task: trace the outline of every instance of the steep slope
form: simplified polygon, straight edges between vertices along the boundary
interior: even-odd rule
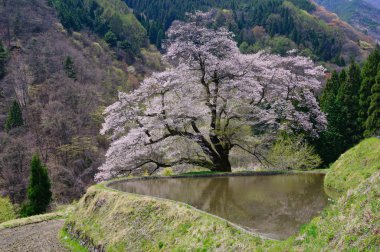
[[[362,31],[367,33],[372,36],[380,42],[380,2],[375,0],[370,1],[358,0],[315,0],[315,2],[325,7],[329,10],[337,14],[341,18],[352,25],[356,28]],[[378,8],[373,7],[377,6]]]
[[[315,10],[312,13],[314,16],[328,24],[328,25],[337,29],[343,34],[344,34],[342,42],[342,56],[348,61],[353,57],[358,61],[362,61],[367,58],[370,52],[374,47],[374,42],[373,38],[365,34],[359,30],[353,27],[349,24],[338,17],[336,14],[329,11],[323,6],[317,6]]]
[[[262,1],[256,0],[252,1],[242,0],[229,1],[225,0],[214,1],[210,0],[201,1],[191,0],[184,3],[172,0],[156,0],[152,1],[144,0],[124,0],[132,8],[133,8],[139,19],[148,32],[151,42],[160,46],[165,32],[173,21],[177,19],[185,19],[185,12],[192,12],[197,10],[206,11],[215,8],[219,9],[216,14],[217,20],[213,25],[218,26],[223,25],[228,27],[236,34],[236,38],[239,43],[245,43],[251,46],[250,52],[269,47],[273,48],[280,46],[288,45],[286,50],[297,48],[305,55],[310,56],[323,61],[331,61],[335,63],[341,61],[340,57],[342,53],[348,61],[351,47],[354,47],[354,56],[362,59],[363,51],[358,44],[353,43],[349,49],[346,45],[345,33],[341,31],[339,26],[328,25],[322,20],[310,14],[316,9],[316,6],[307,0],[290,0],[292,1],[278,0]]]
[[[0,82],[0,192],[9,195],[13,201],[19,203],[24,200],[27,182],[30,158],[34,152],[38,152],[47,164],[52,182],[55,200],[66,202],[81,195],[87,186],[92,183],[94,174],[101,163],[108,144],[106,139],[98,136],[101,123],[103,108],[116,100],[117,90],[130,90],[151,71],[160,67],[160,54],[143,43],[135,45],[140,49],[138,55],[134,55],[134,65],[128,64],[129,60],[125,57],[130,51],[129,47],[124,49],[116,45],[111,47],[93,31],[91,26],[87,24],[75,29],[64,29],[58,17],[59,13],[44,0],[29,1],[25,0],[12,0],[0,5],[0,39],[5,45],[9,57],[6,67],[6,75]],[[124,4],[124,8],[104,8],[103,17],[108,14],[128,25],[120,28],[117,41],[132,44],[134,40],[124,33],[125,29],[144,30]],[[3,128],[10,106],[16,100],[22,110],[23,126],[14,128],[8,132]],[[61,3],[72,3],[75,1],[62,1]],[[147,46],[141,50],[139,46]]]
[[[368,178],[373,174],[380,171],[380,140],[376,138],[371,138],[365,140],[345,153],[332,165],[331,170],[327,175],[325,179],[325,186],[329,189],[339,193],[340,194],[345,194],[349,189],[357,187],[361,182]]]
[[[118,50],[119,58],[121,57],[131,63],[133,63],[135,59],[140,53],[140,48],[147,46],[147,36],[146,31],[139,22],[126,4],[120,0],[90,0],[86,1],[76,0],[65,1],[59,0],[50,0],[52,6],[54,6],[63,25],[66,29],[76,31],[86,28],[92,32],[104,38],[107,43],[112,47]]]

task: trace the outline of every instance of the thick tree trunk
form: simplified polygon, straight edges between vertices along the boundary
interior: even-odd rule
[[[222,172],[230,172],[232,171],[230,162],[228,156],[228,155],[220,158],[216,161],[214,162],[214,166],[213,171]]]

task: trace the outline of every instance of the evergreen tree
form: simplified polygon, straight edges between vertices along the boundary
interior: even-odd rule
[[[339,81],[340,83],[344,83],[347,79],[347,73],[345,69],[342,69],[342,70],[339,75]]]
[[[22,126],[23,124],[22,112],[20,106],[17,101],[13,101],[13,102],[9,110],[7,118],[5,124],[5,130],[8,131],[14,128]]]
[[[377,77],[376,78],[376,84],[372,86],[370,100],[370,104],[368,112],[368,117],[365,124],[366,127],[365,136],[369,136],[378,135],[380,134],[380,64],[379,64]]]
[[[0,79],[2,79],[5,75],[5,69],[6,63],[8,59],[8,54],[1,40],[0,42]]]
[[[358,117],[359,113],[359,103],[358,94],[360,86],[361,80],[361,75],[360,68],[356,63],[352,62],[349,68],[345,81],[341,83],[337,96],[337,106],[339,110],[339,116],[337,126],[342,135],[344,139],[343,148],[347,149],[351,147],[360,140],[361,136],[361,128],[359,125],[359,121]],[[341,81],[344,79],[342,77]]]
[[[51,185],[46,166],[42,163],[38,155],[36,154],[32,157],[31,166],[31,171],[30,180],[27,193],[28,199],[28,204],[24,205],[21,211],[23,216],[28,216],[45,213],[50,203],[52,198]]]
[[[322,133],[316,144],[316,150],[323,160],[325,165],[327,165],[335,161],[345,150],[343,147],[343,137],[340,131],[339,126],[339,118],[340,109],[338,106],[337,98],[338,92],[340,88],[340,80],[339,75],[335,70],[330,78],[327,82],[326,86],[323,92],[320,100],[320,104],[322,111],[326,113],[327,118],[328,122],[328,127],[326,131]]]
[[[117,45],[117,40],[118,40],[116,35],[111,31],[108,31],[105,35],[104,39],[107,43],[109,46],[114,47]]]
[[[371,91],[373,86],[376,83],[377,67],[380,63],[380,47],[378,44],[374,51],[370,55],[364,64],[363,68],[361,73],[362,79],[361,85],[359,93],[359,102],[360,106],[359,115],[359,122],[361,127],[364,128],[366,127],[366,121],[368,117],[368,111],[370,106],[371,100]]]
[[[338,93],[340,85],[340,80],[339,75],[337,71],[334,71],[332,74],[331,79],[328,80],[324,89],[320,100],[320,104],[323,111],[326,113],[336,105],[335,103],[336,97]]]
[[[74,65],[74,62],[70,56],[67,56],[64,63],[64,69],[68,77],[72,79],[76,80],[76,73]]]
[[[348,72],[344,69],[339,73],[333,72],[331,79],[327,81],[326,86],[321,96],[320,105],[322,111],[326,113],[328,123],[328,127],[326,131],[322,133],[320,139],[315,142],[316,149],[326,164],[331,163],[337,159],[339,155],[358,142],[364,135],[366,137],[380,134],[380,48],[378,45],[366,61],[362,69],[355,63],[351,63]]]
[[[160,49],[162,48],[162,41],[164,38],[164,34],[163,30],[160,30],[157,35],[156,46],[159,50]]]

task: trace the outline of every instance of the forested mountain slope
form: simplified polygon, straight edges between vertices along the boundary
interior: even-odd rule
[[[322,20],[316,18],[312,14],[316,9],[316,5],[306,0],[293,0],[289,1],[279,0],[262,1],[256,0],[252,1],[240,0],[229,1],[223,0],[214,1],[208,0],[199,1],[193,0],[182,2],[171,0],[124,0],[132,8],[148,32],[151,42],[160,47],[166,30],[175,19],[185,19],[185,13],[197,10],[208,10],[214,8],[219,8],[214,26],[227,25],[236,35],[236,40],[243,45],[243,51],[254,52],[270,46],[277,53],[282,53],[287,50],[297,48],[305,55],[324,61],[330,61],[340,64],[342,55],[346,60],[353,56],[363,59],[365,54],[356,41],[352,43],[356,47],[352,56],[345,46],[347,42],[345,33],[332,24],[328,25]],[[362,33],[358,40],[367,40]]]
[[[361,0],[315,0],[315,2],[325,7],[329,10],[337,14],[341,18],[352,25],[356,28],[367,33],[375,38],[380,42],[380,1],[374,0],[369,1]]]
[[[81,195],[87,186],[93,181],[94,173],[103,160],[104,152],[108,144],[106,139],[98,136],[102,118],[103,108],[116,100],[118,90],[129,90],[138,84],[144,76],[154,69],[159,70],[160,54],[148,45],[145,36],[146,32],[124,3],[115,1],[84,1],[88,4],[92,3],[90,12],[88,6],[81,6],[82,1],[53,1],[38,0],[33,1],[21,0],[4,0],[0,7],[0,41],[4,44],[0,48],[0,186],[0,192],[10,196],[13,201],[19,203],[24,200],[28,176],[30,159],[33,153],[39,152],[49,169],[55,200],[66,201]],[[100,20],[97,25],[105,24],[106,30],[98,30],[91,22]],[[104,36],[109,33],[108,41]]]
[[[116,48],[119,53],[119,58],[123,58],[127,60],[127,62],[133,62],[135,57],[139,56],[140,48],[144,47],[148,45],[147,34],[146,30],[145,30],[125,3],[119,0],[92,0],[88,1],[72,0],[68,1],[56,0],[50,0],[50,4],[55,7],[61,22],[66,29],[77,31],[86,28],[104,39],[112,48]]]

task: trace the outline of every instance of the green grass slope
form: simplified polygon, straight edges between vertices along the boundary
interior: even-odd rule
[[[240,251],[245,248],[251,251],[262,247],[264,241],[260,238],[252,235],[223,220],[197,210],[185,204],[164,200],[96,188],[92,187],[78,203],[76,211],[67,219],[66,224],[67,231],[77,239],[85,242],[87,248],[103,248],[107,251],[225,251]]]
[[[380,251],[380,173],[379,169],[380,139],[367,139],[346,153],[335,163],[327,176],[330,188],[338,189],[343,196],[333,202],[317,217],[301,229],[299,234],[284,241],[267,240],[249,233],[226,221],[193,208],[182,203],[142,196],[129,194],[108,189],[101,185],[91,187],[86,194],[78,203],[75,210],[66,222],[65,231],[75,239],[81,241],[88,249],[103,249],[107,251]],[[341,182],[340,177],[345,177],[346,183]]]
[[[362,182],[373,175],[375,173],[380,170],[380,139],[375,138],[371,138],[365,140],[342,155],[332,166],[330,172],[326,175],[325,182],[325,187],[329,190],[335,191],[342,195],[346,193],[350,189],[354,189]]]
[[[363,181],[355,190],[351,190],[336,202],[331,203],[319,216],[315,218],[301,229],[300,234],[287,240],[283,243],[275,243],[270,250],[285,251],[374,251],[380,251],[380,172],[377,172],[368,179]]]

